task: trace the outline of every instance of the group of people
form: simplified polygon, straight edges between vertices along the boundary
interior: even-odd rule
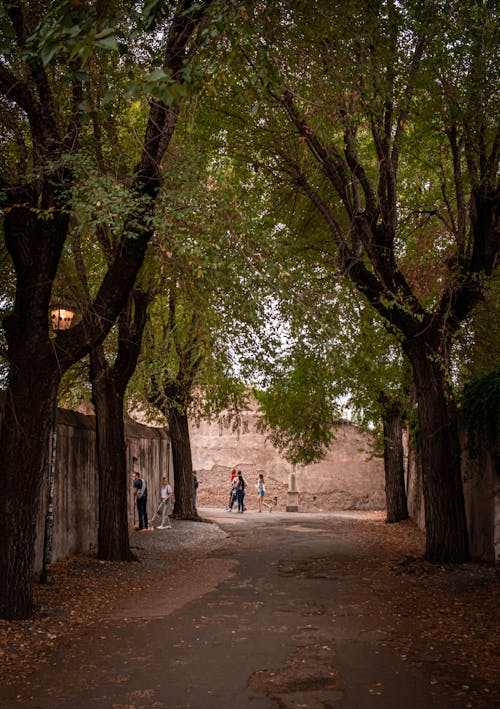
[[[231,472],[231,485],[229,493],[229,497],[227,511],[231,512],[235,503],[237,503],[237,509],[238,513],[246,512],[245,497],[246,482],[240,470],[233,469]],[[264,479],[264,475],[260,473],[256,484],[258,504],[258,512],[262,512],[262,508],[264,503],[264,499],[266,492]]]
[[[133,490],[138,516],[138,524],[135,528],[136,531],[142,532],[149,530],[149,523],[147,511],[148,490],[146,480],[136,471],[133,475]],[[155,529],[172,529],[171,518],[175,501],[174,491],[167,478],[163,476],[160,491],[161,500],[153,520],[161,511],[162,517],[161,523]],[[231,483],[227,511],[231,512],[236,502],[238,514],[246,511],[245,498],[247,485],[240,470],[232,469],[231,474]],[[258,512],[262,512],[265,505],[271,512],[277,501],[275,497],[268,505],[264,501],[266,490],[263,473],[258,476],[256,484],[258,507]],[[196,471],[193,471],[194,499],[195,508],[197,503],[198,482]]]
[[[140,477],[140,473],[135,472],[133,476],[133,488],[138,514],[138,525],[135,529],[142,532],[148,530],[147,499],[147,484],[145,479]],[[160,492],[161,501],[156,514],[162,513],[162,522],[156,529],[164,529],[171,528],[170,516],[172,513],[175,499],[173,490],[166,477],[163,477]]]

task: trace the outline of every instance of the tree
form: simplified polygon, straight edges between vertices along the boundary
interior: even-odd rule
[[[193,503],[192,465],[188,421],[211,420],[223,414],[236,422],[243,402],[247,398],[234,363],[248,352],[252,329],[264,320],[260,289],[262,274],[241,244],[261,244],[268,238],[270,225],[262,216],[261,187],[252,170],[238,169],[226,152],[223,137],[224,121],[218,116],[214,117],[201,105],[196,116],[185,116],[186,131],[178,130],[170,148],[176,168],[165,174],[162,196],[156,215],[156,233],[150,249],[149,274],[154,280],[158,295],[151,307],[141,359],[130,392],[138,407],[144,409],[146,402],[150,404],[149,414],[154,418],[161,411],[170,428],[175,486],[175,516],[190,519],[198,518]]]
[[[41,482],[46,465],[50,421],[60,377],[74,363],[102,341],[125,304],[143,260],[147,244],[153,232],[151,218],[160,185],[162,160],[176,125],[183,85],[193,56],[187,49],[195,31],[211,3],[207,0],[193,5],[187,0],[181,0],[168,18],[168,29],[163,39],[160,76],[154,74],[148,87],[157,91],[152,98],[137,166],[128,176],[135,203],[122,232],[119,250],[106,273],[92,303],[83,312],[79,323],[71,330],[49,337],[48,315],[52,286],[70,223],[70,201],[73,184],[71,160],[79,150],[79,135],[83,128],[87,107],[92,105],[92,87],[86,66],[96,51],[118,48],[114,31],[105,24],[122,18],[125,37],[129,31],[128,20],[133,24],[133,4],[105,6],[119,14],[109,17],[102,6],[57,2],[45,16],[37,16],[35,6],[10,2],[1,17],[2,57],[0,64],[0,89],[4,124],[9,140],[4,157],[8,169],[3,174],[1,184],[4,213],[4,238],[16,271],[16,291],[13,311],[2,321],[8,345],[9,379],[5,412],[0,433],[0,447],[3,454],[2,487],[6,492],[0,503],[0,609],[5,618],[28,618],[32,608],[31,578],[33,565],[35,530],[32,511],[37,508]],[[108,65],[110,83],[115,67],[110,61]]]
[[[177,291],[175,281],[169,288],[167,309],[168,315],[165,324],[165,336],[161,345],[166,345],[165,361],[160,374],[153,373],[151,377],[149,399],[167,418],[171,441],[176,499],[174,507],[174,514],[183,519],[198,519],[194,501],[194,484],[188,422],[188,411],[191,401],[194,384],[203,356],[200,340],[201,321],[200,314],[194,310],[188,313],[187,320],[182,326],[178,321]]]
[[[147,317],[147,308],[152,296],[152,288],[140,284],[144,279],[139,276],[125,307],[118,317],[118,326],[112,329],[105,341],[91,348],[87,366],[80,360],[78,366],[70,369],[66,378],[72,378],[71,398],[79,403],[90,396],[93,404],[96,424],[96,454],[98,478],[98,538],[97,557],[106,560],[131,560],[135,558],[130,549],[128,523],[128,490],[130,482],[127,475],[124,417],[125,392],[136,367]],[[93,173],[92,166],[85,160],[80,171],[75,170],[75,185],[72,196],[73,219],[69,237],[62,255],[52,293],[61,302],[69,302],[81,313],[92,303],[92,293],[115,256],[120,242],[120,234],[130,208],[131,194],[116,182],[116,175],[110,180],[102,155],[98,155],[99,174]],[[110,212],[121,216],[109,224],[107,216]],[[104,217],[95,214],[95,204],[105,213]],[[87,385],[90,377],[91,394]],[[122,152],[122,159],[125,164],[126,156]]]
[[[339,418],[339,406],[336,399],[335,382],[326,362],[316,351],[306,348],[301,342],[282,361],[274,361],[275,371],[266,388],[253,390],[260,407],[261,418],[257,424],[261,431],[266,431],[272,444],[279,450],[290,463],[306,465],[322,459],[334,436],[334,428]]]
[[[153,284],[145,285],[145,278],[139,275],[125,308],[119,315],[117,333],[114,328],[104,342],[91,348],[85,382],[90,377],[96,424],[96,453],[99,489],[98,502],[98,558],[109,560],[130,560],[135,558],[130,550],[128,526],[128,480],[124,423],[124,406],[126,389],[137,365],[149,304],[153,297]],[[100,174],[93,174],[92,167],[84,161],[81,172],[85,170],[87,179],[77,178],[72,200],[73,224],[61,261],[53,292],[61,294],[62,299],[74,303],[81,313],[92,301],[92,290],[101,280],[106,269],[115,257],[120,244],[120,234],[130,209],[131,196],[123,186],[116,183],[116,175],[110,180],[111,171],[98,149],[97,162]],[[117,215],[111,224],[107,221],[109,211]],[[126,153],[121,153],[121,159],[126,165]],[[79,388],[81,398],[85,389]]]
[[[381,394],[380,401],[383,408],[384,467],[385,473],[385,486],[386,508],[387,512],[386,521],[390,523],[399,522],[408,518],[408,508],[405,483],[404,464],[403,430],[405,418],[399,402],[392,400]]]
[[[289,323],[289,352],[273,361],[271,373],[265,377],[267,390],[257,393],[263,415],[262,428],[270,431],[271,440],[295,463],[308,463],[322,458],[334,437],[335,428],[344,407],[348,408],[355,421],[371,434],[375,452],[382,446],[384,458],[387,522],[398,522],[408,517],[404,474],[403,423],[409,399],[403,358],[396,339],[384,331],[382,324],[375,321],[372,312],[361,304],[351,286],[338,284],[332,292],[323,273],[317,274],[306,256],[292,249],[286,258],[279,259],[288,274],[287,297],[282,299],[279,318]]]
[[[134,558],[129,545],[128,516],[128,489],[130,484],[126,462],[126,447],[124,425],[124,399],[127,386],[135,370],[140,351],[142,337],[147,318],[147,312],[150,296],[136,287],[118,321],[118,350],[113,365],[107,361],[103,344],[97,345],[90,351],[90,378],[92,385],[92,397],[96,419],[96,443],[99,483],[99,505],[98,558],[106,560],[130,560]]]
[[[319,254],[318,263],[333,261],[383,319],[389,331],[398,333],[412,369],[417,401],[426,521],[426,557],[430,560],[464,562],[469,556],[455,412],[449,384],[449,355],[452,341],[471,309],[480,301],[495,264],[498,247],[497,221],[499,132],[494,99],[499,70],[495,60],[498,25],[491,3],[430,3],[427,7],[410,1],[401,3],[298,3],[292,7],[277,3],[261,12],[257,5],[241,36],[244,54],[253,72],[245,98],[254,97],[259,156],[269,155],[270,164],[313,205],[324,226],[322,239],[308,245]],[[433,284],[422,292],[413,267]]]
[[[333,356],[342,362],[336,369],[347,393],[349,404],[359,422],[375,436],[376,445],[382,445],[384,461],[386,509],[386,521],[392,523],[408,519],[408,513],[404,467],[404,453],[403,436],[405,424],[411,416],[412,404],[411,394],[412,388],[408,362],[397,339],[384,328],[382,321],[362,302],[350,302],[350,321],[343,344]],[[352,286],[349,291],[353,299]]]

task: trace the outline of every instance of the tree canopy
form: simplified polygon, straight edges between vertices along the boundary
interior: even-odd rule
[[[273,1],[242,5],[222,0],[91,3],[59,0],[53,3],[5,2],[0,9],[0,119],[2,126],[0,191],[3,233],[0,272],[15,284],[2,292],[2,353],[8,368],[8,393],[0,440],[6,461],[1,476],[10,493],[0,504],[0,603],[11,618],[29,613],[34,531],[25,521],[37,502],[46,461],[50,419],[62,375],[111,335],[106,346],[114,353],[113,327],[142,278],[159,291],[150,313],[149,346],[143,352],[141,384],[161,372],[165,383],[177,378],[189,354],[197,372],[188,371],[189,395],[180,408],[196,400],[198,412],[208,415],[237,392],[236,376],[258,372],[272,434],[293,460],[316,458],[330,438],[339,395],[348,388],[353,402],[376,402],[376,389],[405,397],[409,361],[417,408],[429,560],[465,561],[468,555],[453,385],[459,361],[480,373],[481,302],[494,302],[498,244],[498,12],[493,2],[363,0]],[[54,299],[76,298],[81,308],[72,330],[50,333],[47,311]],[[18,579],[21,593],[8,580]]]
[[[450,355],[453,341],[465,319],[484,296],[485,286],[495,267],[498,249],[497,225],[499,133],[495,86],[498,82],[498,19],[492,3],[411,2],[343,3],[332,2],[256,5],[244,20],[246,32],[240,32],[239,82],[227,86],[243,122],[245,107],[252,103],[253,121],[246,121],[253,159],[259,155],[258,166],[286,184],[302,215],[310,204],[314,228],[304,230],[300,243],[316,255],[318,269],[335,265],[338,276],[347,278],[382,319],[390,333],[396,333],[411,364],[418,407],[427,530],[427,556],[434,561],[444,556],[460,561],[469,557],[454,409],[450,397]],[[284,240],[298,232],[283,230]],[[242,146],[236,134],[234,146]],[[443,431],[437,442],[435,430]]]

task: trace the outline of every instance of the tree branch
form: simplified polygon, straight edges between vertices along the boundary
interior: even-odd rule
[[[352,173],[354,180],[359,180],[362,187],[366,202],[365,211],[371,220],[375,220],[377,216],[377,208],[376,197],[367,174],[364,168],[359,162],[354,145],[354,139],[355,135],[352,129],[346,128],[344,132],[344,142],[346,159]],[[361,211],[359,203],[354,205],[357,212]]]
[[[396,269],[392,250],[387,254],[383,254],[383,247],[377,237],[379,229],[375,235],[365,215],[357,215],[351,225],[351,232],[358,234],[365,250],[371,260],[375,273],[369,270],[366,266],[360,252],[354,252],[349,246],[340,226],[331,211],[302,173],[297,168],[296,183],[315,206],[324,219],[332,235],[338,251],[338,260],[342,273],[350,279],[376,309],[383,318],[397,327],[406,331],[419,332],[425,312],[412,292],[402,273]],[[388,271],[387,264],[393,264]]]
[[[31,102],[31,95],[27,85],[19,79],[0,61],[0,92],[4,95],[7,100],[15,102],[20,107],[27,113],[28,113]]]
[[[19,152],[19,158],[17,166],[17,178],[19,183],[24,183],[28,164],[28,153],[26,143],[23,134],[15,120],[4,110],[0,110],[0,118],[1,122],[7,129],[13,133]],[[0,175],[0,187],[6,189],[10,188],[11,184],[5,179],[3,175]]]
[[[402,140],[407,123],[409,114],[409,106],[415,90],[415,86],[414,82],[417,75],[427,46],[428,40],[427,31],[424,31],[418,38],[411,61],[408,79],[403,96],[404,96],[403,105],[399,114],[394,137],[391,156],[392,172],[395,180],[399,158]],[[433,19],[433,13],[430,7],[426,24],[427,26]]]
[[[333,185],[343,203],[348,214],[352,216],[354,212],[354,207],[348,193],[346,186],[350,184],[349,167],[337,148],[333,144],[327,149],[305,120],[299,114],[294,104],[292,93],[286,89],[282,98],[271,91],[273,97],[284,109],[301,135],[305,140],[309,148],[321,167],[324,173]]]
[[[168,107],[163,103],[154,101],[151,105],[145,135],[145,139],[140,161],[134,172],[132,186],[137,202],[136,208],[126,222],[115,258],[107,271],[95,300],[83,313],[81,322],[69,331],[63,333],[64,347],[61,357],[68,361],[80,358],[93,343],[102,342],[116,316],[126,304],[128,294],[144,258],[148,242],[155,230],[151,220],[154,210],[155,200],[161,185],[161,160],[172,136],[179,112],[179,107]],[[166,43],[164,66],[172,69],[172,74],[179,82],[183,81],[182,74],[183,62],[188,42],[200,20],[214,1],[206,0],[193,4],[191,0],[182,0],[178,5],[168,35]]]
[[[182,72],[187,54],[188,43],[194,31],[215,0],[203,0],[193,4],[192,0],[181,0],[177,8],[169,30],[164,55],[163,68],[171,72],[172,79],[178,83],[184,83]],[[162,158],[170,142],[177,120],[179,112],[179,105],[168,106],[162,102],[153,101],[151,105],[150,118],[146,131],[143,154],[138,172],[142,177],[146,176],[154,180],[159,179],[158,175]]]
[[[151,295],[139,288],[135,288],[125,308],[120,315],[118,320],[119,336],[118,351],[114,366],[116,383],[121,385],[124,391],[136,368],[141,349],[142,338],[147,319],[147,313]]]
[[[443,190],[443,196],[447,205],[452,223],[457,245],[457,257],[461,261],[465,254],[466,221],[467,213],[461,166],[461,151],[458,144],[457,137],[457,129],[455,124],[449,129],[445,131],[450,144],[452,154],[453,166],[454,182],[457,206],[457,220],[455,221],[451,207],[448,202],[444,187]]]
[[[79,107],[83,99],[83,85],[81,81],[73,80],[72,85],[72,102],[71,115],[66,133],[66,137],[65,141],[68,148],[71,152],[76,147],[81,126],[81,110]]]
[[[54,103],[50,86],[42,61],[38,57],[34,56],[25,61],[28,74],[28,78],[25,91],[16,92],[14,100],[26,111],[30,122],[31,130],[36,142],[48,149],[52,149],[59,140],[59,132],[55,116]],[[19,46],[24,49],[30,31],[26,24],[26,18],[21,4],[9,3],[7,12],[15,29]],[[38,94],[38,99],[34,90],[35,86]]]
[[[81,244],[80,233],[75,229],[71,236],[73,248],[73,258],[77,275],[82,286],[87,300],[90,300],[90,292]]]

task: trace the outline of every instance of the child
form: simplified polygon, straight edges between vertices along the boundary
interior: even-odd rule
[[[256,487],[257,487],[258,503],[258,512],[262,512],[262,507],[265,495],[265,487],[264,478],[263,474],[259,474],[259,476]]]
[[[271,501],[272,502],[266,503],[263,504],[268,508],[270,513],[272,513],[273,509],[273,508],[277,506],[277,502],[278,500],[277,496],[274,496]]]

